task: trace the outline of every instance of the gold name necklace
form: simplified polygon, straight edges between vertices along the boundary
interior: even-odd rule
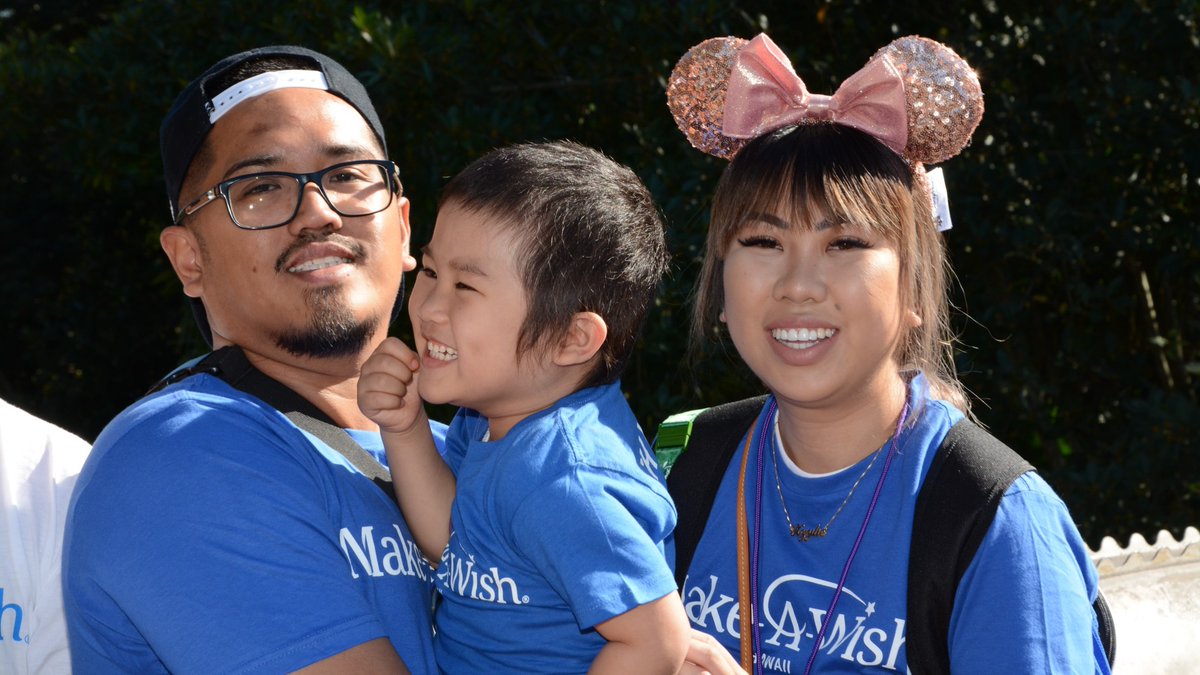
[[[813,538],[821,538],[826,536],[831,526],[850,500],[862,480],[870,471],[884,446],[875,451],[870,462],[853,484],[844,500],[831,517],[823,526],[807,527],[806,523],[793,524],[782,491],[777,454],[782,451],[782,445],[778,448],[773,448],[772,457],[775,473],[775,483],[791,536],[796,538],[801,542],[806,542]]]

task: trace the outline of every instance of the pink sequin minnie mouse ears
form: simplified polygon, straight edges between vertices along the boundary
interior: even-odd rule
[[[977,76],[967,63],[951,49],[932,40],[914,36],[899,38],[878,51],[861,70],[846,80],[832,96],[810,93],[780,49],[764,33],[749,41],[731,37],[713,38],[693,47],[682,57],[672,72],[667,89],[668,105],[677,124],[694,147],[706,153],[729,160],[751,139],[789,125],[827,121],[857,128],[872,135],[911,163],[935,164],[955,156],[967,145],[983,114],[983,97]]]

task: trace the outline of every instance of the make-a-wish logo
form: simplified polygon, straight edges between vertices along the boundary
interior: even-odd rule
[[[0,643],[9,642],[28,644],[31,637],[27,634],[22,637],[21,632],[23,626],[25,611],[23,607],[16,602],[6,602],[4,587],[0,587]]]
[[[339,543],[349,563],[352,578],[357,579],[363,574],[370,577],[397,576],[415,577],[427,582],[430,578],[432,570],[414,542],[408,538],[399,526],[393,522],[394,537],[391,532],[376,534],[374,526],[364,526],[356,533],[348,527],[343,527],[339,533]]]
[[[658,466],[656,458],[647,445],[643,444],[639,444],[638,453],[638,465],[651,476],[657,475]]]
[[[496,566],[483,570],[477,569],[474,556],[469,554],[465,556],[457,554],[447,545],[437,571],[438,587],[461,596],[488,603],[521,605],[530,603],[530,598],[520,593],[516,580],[509,576],[504,576]]]
[[[901,648],[906,640],[906,619],[877,615],[876,604],[866,600],[849,588],[844,588],[836,610],[820,644],[819,651],[861,667],[897,671]],[[827,607],[797,607],[791,599],[810,595],[797,588],[795,584],[809,584],[834,591],[836,584],[810,576],[793,574],[778,577],[767,586],[759,616],[763,648],[768,651],[774,648],[797,654],[801,669],[825,618]],[[707,586],[692,585],[690,578],[685,584],[685,608],[690,619],[698,627],[740,640],[739,604],[734,597],[718,593],[718,578],[710,575]],[[786,659],[766,654],[763,659],[764,669],[779,672],[793,672],[793,664]],[[829,597],[824,592],[817,597]]]

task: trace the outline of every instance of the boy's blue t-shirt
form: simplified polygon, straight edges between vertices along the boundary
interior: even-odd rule
[[[593,626],[676,591],[670,564],[664,556],[677,516],[653,455],[617,383],[582,390],[521,421],[500,441],[484,441],[488,421],[472,410],[459,410],[447,433],[445,457],[458,482],[451,520],[452,533],[436,574],[441,597],[436,614],[435,646],[439,668],[448,673],[585,673],[605,642]]]
[[[67,613],[76,672],[260,673],[292,671],[376,638],[387,637],[413,673],[436,673],[432,649],[432,571],[415,544],[397,507],[379,487],[352,467],[343,456],[300,429],[277,410],[209,375],[196,375],[141,400],[119,415],[101,434],[78,481],[68,519],[64,561]],[[384,458],[379,434],[351,430],[351,435],[373,455]]]
[[[986,673],[1109,673],[1091,607],[1099,582],[1087,550],[1063,502],[1036,472],[1021,476],[1003,497],[996,517],[959,586],[948,634],[953,672]],[[886,458],[881,455],[823,537],[802,542],[790,536],[779,492],[785,497],[791,522],[813,528],[828,523],[872,458],[830,476],[803,477],[786,468],[786,460],[768,454],[779,450],[773,428],[768,430],[761,493],[758,489],[756,435],[746,476],[747,514],[754,519],[756,494],[761,494],[762,524],[759,592],[762,660],[765,672],[802,672],[866,513]],[[915,500],[937,447],[962,413],[943,401],[927,398],[924,376],[916,376],[909,388],[918,419],[902,432],[880,496],[815,661],[813,673],[906,673],[907,574]],[[745,445],[743,439],[719,488],[706,529],[698,545],[683,588],[683,603],[693,627],[713,635],[735,656],[739,654],[738,585],[735,538],[737,478]]]

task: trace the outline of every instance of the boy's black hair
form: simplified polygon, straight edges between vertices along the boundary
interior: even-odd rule
[[[476,213],[485,213],[515,235],[518,250],[517,269],[526,286],[528,309],[518,342],[518,355],[555,344],[566,332],[575,312],[593,311],[607,323],[608,333],[597,363],[580,387],[612,383],[619,377],[628,360],[668,262],[663,222],[650,193],[633,171],[595,150],[570,141],[518,144],[497,149],[474,161],[446,185],[439,200],[439,209],[451,203]]]

